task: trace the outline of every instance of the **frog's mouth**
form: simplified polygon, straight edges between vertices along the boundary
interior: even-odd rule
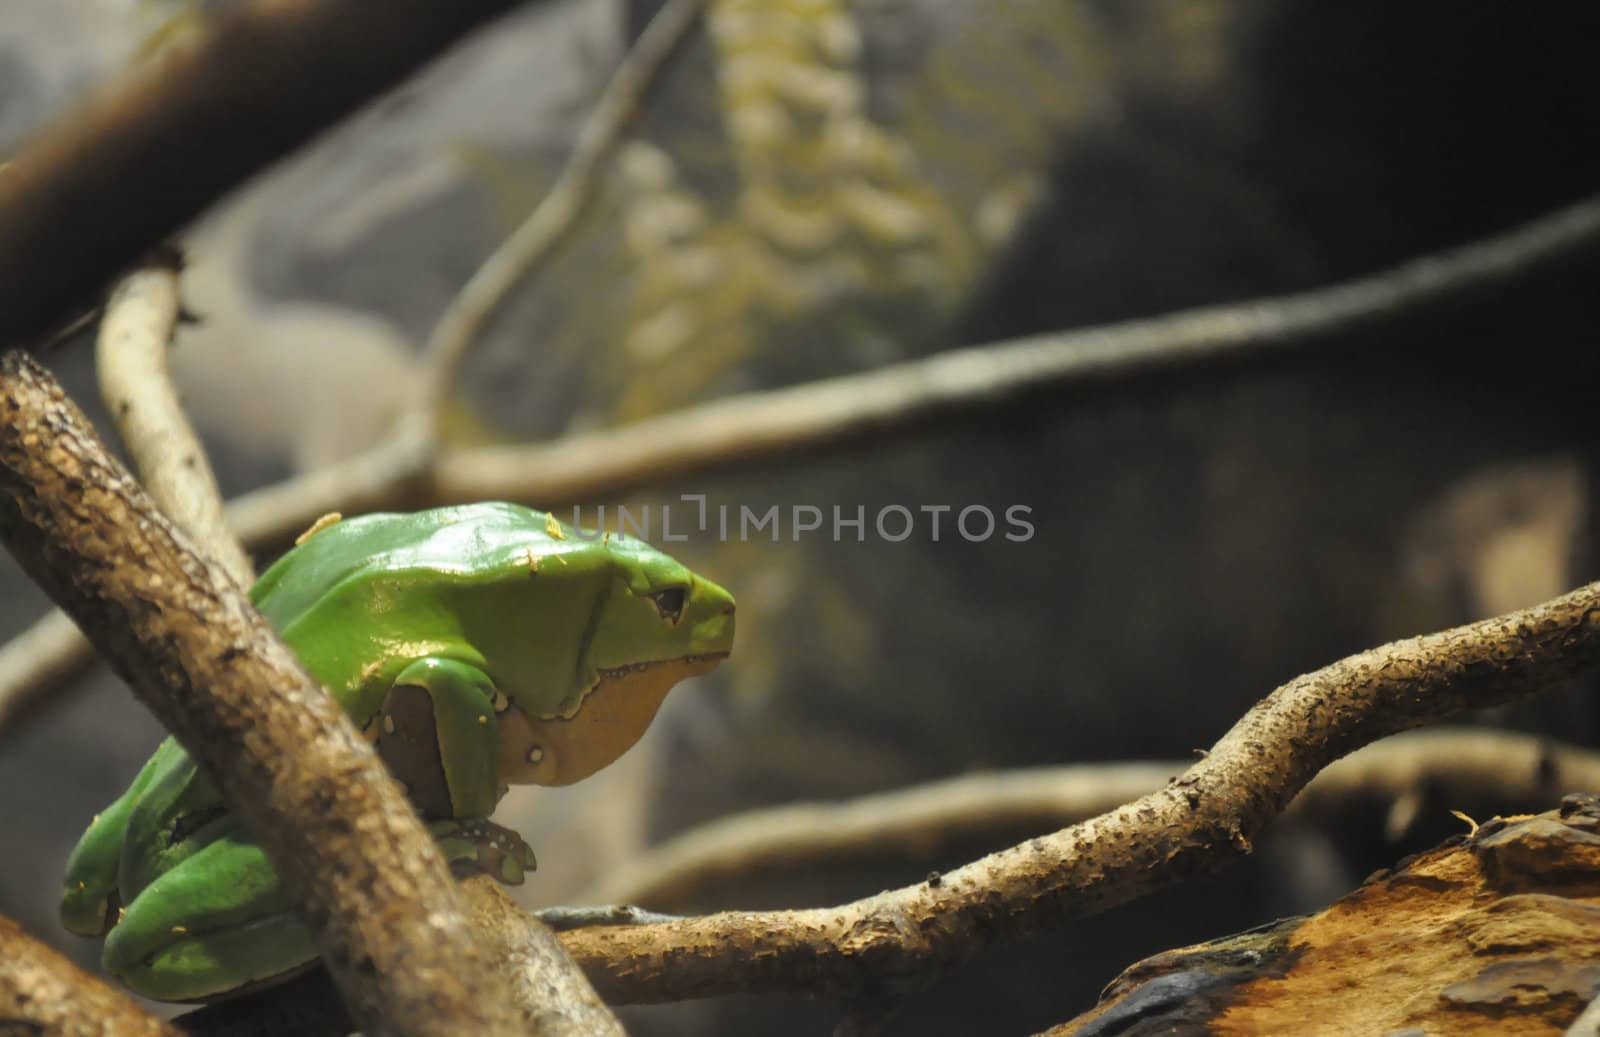
[[[656,715],[666,695],[680,680],[708,672],[729,655],[728,651],[687,656],[674,659],[599,670],[599,679],[570,716],[531,717],[513,704],[499,716],[497,765],[500,780],[513,784],[566,785],[581,780],[613,762],[637,742]]]

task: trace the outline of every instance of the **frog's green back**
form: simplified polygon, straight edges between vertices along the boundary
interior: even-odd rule
[[[355,576],[383,571],[429,571],[464,574],[473,572],[485,555],[525,548],[530,530],[544,529],[545,514],[510,503],[493,502],[447,507],[407,514],[374,513],[337,522],[313,535],[280,558],[254,585],[249,595],[260,610],[280,631],[310,610],[340,584]]]

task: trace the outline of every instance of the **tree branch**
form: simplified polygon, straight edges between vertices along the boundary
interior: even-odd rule
[[[177,1030],[146,1013],[133,999],[102,980],[82,970],[54,950],[27,935],[14,921],[0,916],[0,1033],[49,1037],[180,1037]]]
[[[26,718],[44,710],[61,699],[55,693],[80,677],[97,656],[72,619],[58,609],[52,610],[0,647],[0,739]]]
[[[1210,871],[1243,852],[1321,767],[1366,743],[1470,709],[1502,704],[1600,670],[1600,584],[1593,584],[1534,608],[1363,652],[1283,685],[1246,714],[1201,761],[1160,790],[1088,821],[982,858],[947,874],[835,908],[798,911],[728,912],[666,924],[577,930],[561,937],[609,1002],[655,1002],[742,992],[786,990],[851,998],[928,981],[986,947],[1022,938],[1133,899],[1179,879]]]
[[[122,676],[213,777],[249,825],[287,884],[301,896],[306,920],[358,1023],[382,1034],[518,1033],[508,995],[462,917],[459,898],[442,858],[399,789],[337,705],[304,670],[228,575],[193,550],[100,444],[86,421],[45,371],[20,352],[0,359],[0,537],[35,578],[71,612]]]
[[[792,388],[742,394],[622,427],[545,444],[489,447],[457,451],[439,460],[427,479],[430,500],[452,501],[499,496],[550,503],[599,500],[759,460],[768,461],[1000,408],[1026,395],[1074,392],[1301,350],[1435,314],[1468,312],[1503,290],[1560,264],[1600,252],[1600,198],[1594,198],[1469,246],[1423,257],[1368,277],[1300,294],[1201,308],[1164,316],[950,351],[861,374],[824,379]],[[241,516],[256,520],[249,495],[240,502]]]
[[[181,311],[179,263],[174,255],[139,268],[121,280],[108,301],[96,344],[96,362],[102,397],[135,464],[145,488],[162,512],[189,536],[203,553],[221,564],[241,587],[248,588],[255,578],[252,563],[227,526],[221,495],[202,444],[187,420],[170,377],[168,362],[170,343]]]
[[[628,134],[659,75],[701,16],[707,0],[667,0],[649,23],[612,77],[582,128],[572,152],[550,190],[512,234],[501,243],[451,301],[434,330],[424,353],[429,375],[423,405],[434,427],[472,347],[479,341],[486,326],[517,285],[524,282],[548,262],[588,210],[603,183],[604,168]]]
[[[956,350],[859,374],[826,379],[787,389],[745,393],[615,429],[574,436],[552,443],[450,450],[411,470],[392,469],[390,480],[366,478],[356,490],[361,507],[391,507],[408,498],[434,504],[498,498],[557,504],[613,498],[639,489],[891,433],[905,434],[942,419],[990,411],[1035,393],[1065,394],[1208,366],[1280,355],[1445,313],[1460,315],[1561,266],[1600,253],[1600,198],[1593,198],[1471,245],[1414,260],[1368,277],[1309,292],[1209,307],[1164,316]],[[340,481],[314,473],[242,495],[229,506],[235,525],[247,543],[282,541],[324,512],[339,509]],[[352,476],[367,470],[365,457],[342,465]]]
[[[565,949],[558,936],[534,916],[519,908],[496,879],[480,875],[466,878],[461,885],[470,910],[469,920],[500,971],[510,979],[513,997],[532,1033],[562,1033],[580,1037],[623,1037],[624,1030]]]
[[[382,4],[343,3],[336,0],[247,0],[208,21],[202,29],[140,66],[76,114],[37,137],[0,172],[0,345],[25,343],[93,302],[95,293],[157,243],[177,231],[229,189],[396,83],[475,27],[513,6],[513,0],[391,0]]]
[[[1157,790],[1189,766],[1185,761],[1072,765],[972,774],[835,803],[801,803],[737,814],[687,831],[635,858],[578,895],[580,904],[639,904],[662,910],[686,910],[731,882],[768,873],[797,873],[864,860],[930,861],[975,844],[1013,841],[1092,817]],[[1524,735],[1480,728],[1405,734],[1371,745],[1323,770],[1287,809],[1288,816],[1335,817],[1357,799],[1405,807],[1396,818],[1413,818],[1423,792],[1457,806],[1488,800],[1531,808],[1548,802],[1568,788],[1600,788],[1600,753]]]

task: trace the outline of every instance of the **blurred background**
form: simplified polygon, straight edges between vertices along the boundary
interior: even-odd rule
[[[635,420],[732,393],[860,371],[953,347],[1315,287],[1502,230],[1593,191],[1600,162],[1592,56],[1600,9],[1576,4],[1521,9],[1429,2],[953,0],[709,0],[707,17],[667,68],[577,233],[521,291],[471,356],[449,426],[458,442],[523,442]],[[613,769],[572,790],[515,790],[498,817],[528,834],[542,867],[520,894],[533,905],[579,897],[586,882],[685,827],[747,807],[860,794],[983,769],[1189,756],[1279,683],[1360,648],[1531,604],[1594,577],[1593,392],[1574,372],[1594,343],[1593,269],[1571,268],[1475,306],[1469,318],[1365,332],[1281,359],[1034,400],[992,414],[629,498],[635,506],[694,493],[733,508],[1030,507],[1031,540],[805,538],[721,543],[701,535],[674,550],[739,596],[740,646],[718,673],[677,691],[645,742]],[[173,363],[229,495],[349,455],[379,440],[418,374],[418,350],[457,288],[546,192],[608,76],[660,4],[634,0],[552,0],[518,11],[228,201],[188,234],[187,303],[202,320],[180,332]],[[1325,905],[1371,871],[1454,830],[1442,804],[1396,844],[1370,816],[1339,830],[1285,829],[1232,870],[972,964],[905,1008],[889,1032],[1027,1034],[1075,1015],[1122,967],[1147,954]],[[92,963],[97,951],[64,935],[53,918],[63,859],[92,814],[121,791],[160,736],[154,721],[102,670],[0,738],[0,911]],[[200,8],[155,0],[8,0],[0,28],[0,156]],[[726,884],[672,910],[828,904],[924,877],[995,845]],[[825,1033],[837,1009],[808,999],[761,997],[626,1012],[635,1033]],[[1588,745],[1597,733],[1590,687],[1480,719]],[[24,630],[46,604],[7,557],[0,565],[3,633]],[[48,357],[82,405],[98,406],[87,342]]]

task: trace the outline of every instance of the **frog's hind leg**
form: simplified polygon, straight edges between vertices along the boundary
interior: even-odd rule
[[[104,966],[130,988],[147,998],[171,1002],[201,1002],[235,996],[286,981],[316,965],[318,954],[309,931],[295,913],[289,910],[230,928],[199,935],[162,948],[147,958],[124,966],[120,972],[113,966],[108,945]]]
[[[259,847],[237,835],[226,835],[214,841],[142,890],[107,936],[103,956],[104,967],[138,993],[159,1001],[201,1001],[278,981],[302,970],[318,956],[309,931],[296,915],[276,873]]]
[[[155,782],[181,750],[173,739],[168,738],[151,757],[125,792],[95,817],[68,859],[60,916],[65,929],[81,935],[99,936],[115,923],[115,915],[120,906],[119,867],[129,820],[148,787]]]

